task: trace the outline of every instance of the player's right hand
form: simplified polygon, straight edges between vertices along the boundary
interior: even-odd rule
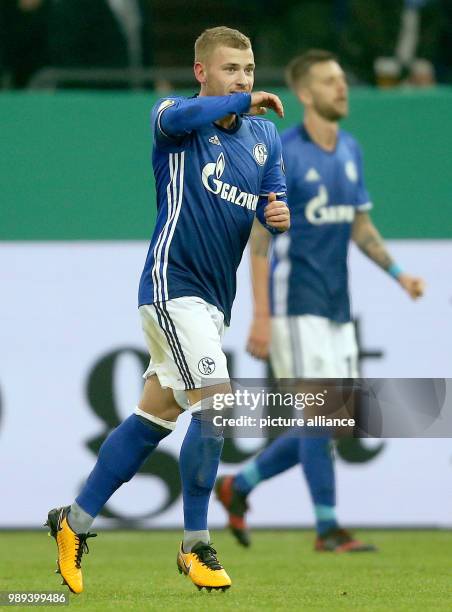
[[[271,332],[271,321],[269,316],[261,315],[253,319],[250,330],[246,348],[248,353],[256,358],[264,360],[268,359],[270,346]]]
[[[399,275],[398,280],[400,284],[410,296],[413,299],[417,299],[423,296],[425,291],[425,283],[423,279],[417,277],[413,277],[408,274],[403,273]]]
[[[277,95],[263,91],[259,92],[251,93],[251,104],[248,113],[252,115],[265,115],[268,109],[273,109],[280,118],[284,118],[284,108],[280,99]]]

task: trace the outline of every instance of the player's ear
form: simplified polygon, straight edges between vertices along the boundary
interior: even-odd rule
[[[194,72],[196,80],[201,84],[205,84],[206,82],[206,78],[205,65],[200,62],[195,62],[194,67]]]
[[[299,87],[295,92],[300,102],[304,105],[308,105],[312,103],[312,96],[308,87]]]

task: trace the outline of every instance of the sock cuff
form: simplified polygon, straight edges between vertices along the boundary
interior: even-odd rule
[[[252,460],[242,469],[241,474],[244,478],[251,488],[253,488],[262,480],[256,460]]]
[[[206,544],[210,544],[210,535],[208,530],[200,530],[194,531],[188,530],[184,530],[184,534],[182,546],[182,549],[184,553],[190,552],[195,545],[200,542]]]
[[[336,511],[334,506],[325,505],[319,504],[315,504],[314,508],[315,512],[316,519],[319,521],[336,521]]]
[[[142,410],[137,406],[134,411],[134,414],[143,418],[159,426],[172,431],[176,428],[176,422],[164,420],[156,416],[150,414]]]

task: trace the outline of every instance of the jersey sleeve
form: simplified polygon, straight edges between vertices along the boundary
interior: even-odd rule
[[[270,227],[265,223],[264,210],[268,202],[268,197],[271,192],[275,193],[279,201],[283,201],[287,203],[287,193],[284,164],[282,153],[282,147],[279,135],[274,124],[271,124],[271,140],[269,143],[269,155],[265,165],[265,173],[261,185],[256,213],[257,217],[263,226],[273,234],[279,234],[279,230]]]
[[[355,203],[356,209],[360,212],[365,212],[372,209],[373,205],[366,187],[364,177],[363,159],[361,149],[358,143],[355,142],[356,152],[356,165],[358,177],[357,178],[357,186]]]
[[[241,114],[249,109],[251,98],[250,94],[242,93],[236,93],[231,95],[221,96],[210,96],[190,98],[168,98],[160,100],[155,106],[152,113],[152,123],[155,139],[157,145],[180,145],[193,131],[230,114]]]

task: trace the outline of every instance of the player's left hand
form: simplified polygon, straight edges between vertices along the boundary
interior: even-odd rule
[[[399,275],[398,280],[399,283],[403,288],[409,294],[412,299],[417,299],[424,295],[425,287],[425,283],[423,279],[416,277],[411,276],[403,273]]]
[[[277,200],[275,193],[271,192],[268,197],[268,203],[264,210],[264,215],[267,225],[281,232],[287,231],[290,227],[290,212],[288,207],[285,202]]]

